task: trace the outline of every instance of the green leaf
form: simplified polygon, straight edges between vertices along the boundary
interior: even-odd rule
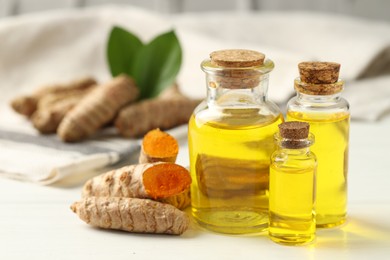
[[[158,96],[161,91],[171,85],[175,79],[180,69],[182,57],[182,51],[178,40],[173,30],[160,35],[146,45],[141,42],[138,37],[119,27],[114,27],[111,31],[107,46],[107,58],[112,76],[116,76],[122,73],[124,73],[134,78],[140,90],[140,95],[139,99],[145,99]]]
[[[174,31],[170,31],[160,35],[144,46],[141,49],[135,58],[135,64],[132,68],[132,74],[140,89],[140,99],[152,98],[157,96],[164,89],[170,86],[174,81],[180,69],[182,58],[182,49]]]
[[[116,76],[122,73],[132,76],[131,73],[135,65],[135,55],[139,52],[143,45],[141,41],[138,37],[122,28],[115,26],[111,31],[109,37],[107,48],[107,58],[112,76]]]

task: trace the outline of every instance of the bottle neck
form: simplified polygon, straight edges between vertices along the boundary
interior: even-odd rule
[[[293,148],[288,148],[280,146],[279,145],[279,150],[290,155],[297,156],[304,155],[310,152],[310,146],[300,148],[296,148],[292,149]]]
[[[341,98],[341,92],[329,95],[311,95],[307,94],[297,91],[297,100],[302,103],[337,103]]]
[[[344,87],[344,81],[340,80],[336,82],[327,84],[316,84],[303,82],[299,77],[294,80],[294,87],[297,92],[297,97],[298,101],[305,103],[305,102],[310,103],[334,103],[338,102],[341,98],[341,93]]]
[[[249,67],[230,67],[218,66],[214,64],[208,58],[202,62],[201,67],[206,74],[207,90],[207,102],[209,106],[236,107],[249,107],[254,106],[258,107],[259,104],[263,103],[267,100],[267,96],[269,73],[274,69],[274,63],[267,58],[262,65]]]
[[[287,151],[288,153],[295,154],[303,154],[309,152],[309,147],[314,144],[315,140],[314,134],[310,133],[309,133],[308,137],[303,139],[290,139],[282,137],[281,137],[280,133],[275,133],[274,138],[276,144],[277,144],[278,148]]]
[[[211,74],[206,74],[207,88],[207,102],[209,106],[243,106],[247,107],[256,106],[263,103],[267,100],[267,95],[269,78],[269,74],[260,75],[255,78],[240,78],[240,84],[235,88],[231,87],[231,85],[227,85],[227,88],[222,85],[224,84],[218,85],[215,82],[215,76]],[[244,83],[248,81],[256,81],[256,85],[246,86]]]

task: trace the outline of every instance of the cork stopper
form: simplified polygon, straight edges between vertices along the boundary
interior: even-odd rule
[[[235,49],[229,49],[227,50],[223,50],[215,51],[210,54],[211,63],[214,65],[224,67],[237,68],[260,66],[263,64],[265,58],[265,54],[255,51],[251,50]]]
[[[295,89],[300,92],[311,95],[329,95],[337,93],[342,91],[344,83],[342,81],[338,81],[340,68],[340,64],[333,62],[302,62],[298,64],[300,76],[300,80],[295,80]]]
[[[280,138],[281,137],[282,138],[281,145],[286,148],[289,148],[294,149],[306,147],[310,145],[308,141],[305,140],[309,137],[309,124],[305,122],[292,121],[290,122],[285,122],[279,125]]]
[[[279,129],[281,137],[283,138],[295,140],[304,139],[308,138],[309,132],[309,124],[305,122],[293,121],[289,121],[291,122],[285,122],[279,125]]]
[[[251,50],[235,49],[229,49],[227,50],[223,50],[215,51],[210,54],[210,60],[209,62],[212,66],[210,72],[212,69],[212,78],[209,78],[209,87],[214,88],[219,88],[217,87],[232,89],[249,89],[258,86],[260,82],[260,76],[267,71],[263,69],[264,63],[265,55],[259,52]]]
[[[331,84],[337,82],[339,77],[340,65],[339,63],[331,62],[302,62],[298,64],[301,82],[302,81],[306,83],[319,84]]]

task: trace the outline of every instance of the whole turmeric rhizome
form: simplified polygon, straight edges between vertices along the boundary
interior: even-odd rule
[[[83,189],[83,199],[72,204],[71,208],[81,219],[87,223],[101,228],[122,230],[131,232],[146,233],[182,234],[189,227],[189,218],[185,213],[176,207],[175,203],[169,204],[178,200],[173,198],[188,192],[191,182],[191,178],[187,169],[179,165],[173,163],[159,162],[132,165],[108,172],[93,178],[86,182]]]

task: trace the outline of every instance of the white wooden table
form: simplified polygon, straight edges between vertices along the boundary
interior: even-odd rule
[[[80,198],[81,186],[67,188],[65,184],[48,187],[4,179],[0,179],[0,260],[19,259],[154,259],[307,259],[390,259],[390,120],[381,123],[371,124],[353,122],[351,128],[349,186],[349,220],[342,228],[318,231],[316,243],[309,246],[295,247],[280,246],[270,241],[265,234],[253,236],[231,236],[212,233],[199,229],[195,224],[183,236],[150,235],[101,230],[87,225],[79,219],[69,208],[70,204]],[[188,165],[187,146],[183,142],[178,162],[184,165]]]

